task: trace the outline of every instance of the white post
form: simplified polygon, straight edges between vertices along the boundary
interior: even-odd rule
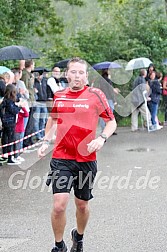
[[[147,96],[147,91],[145,91],[147,90],[143,91],[144,103],[145,103],[146,111],[146,116],[147,124],[147,128],[148,132],[150,132],[149,125],[149,115],[148,110],[147,101],[146,94]]]

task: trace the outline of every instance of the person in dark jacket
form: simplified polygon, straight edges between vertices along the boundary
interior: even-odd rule
[[[106,96],[107,99],[110,107],[113,113],[114,110],[115,96],[115,95],[119,93],[121,91],[117,88],[113,88],[113,85],[111,79],[109,78],[108,69],[103,69],[102,72],[102,77],[104,77],[100,79],[99,83],[99,87]],[[105,127],[105,123],[103,119],[101,118],[100,117],[100,122],[101,130],[103,131]],[[117,135],[116,131],[115,133],[114,131],[113,135]]]
[[[162,91],[161,86],[159,81],[156,77],[156,72],[153,71],[150,76],[149,87],[150,85],[151,91],[151,96],[150,94],[151,102],[150,100],[151,104],[150,103],[151,116],[152,124],[155,128],[156,129],[161,129],[159,128],[158,128],[157,119],[156,121],[158,111],[158,107],[160,99],[160,97],[162,93]]]
[[[46,124],[48,114],[47,105],[46,107],[47,95],[47,78],[42,76],[44,75],[40,72],[38,73],[36,73],[36,77],[34,83],[34,87],[36,91],[36,96],[37,96],[35,109],[34,120],[34,132],[38,132],[40,130],[44,129]],[[36,134],[36,140],[40,140],[42,139],[44,135],[44,131],[42,131]]]
[[[16,98],[16,89],[14,85],[12,84],[8,84],[10,85],[7,85],[3,101],[2,102],[0,108],[0,113],[2,124],[2,140],[1,138],[2,145],[5,145],[10,143],[14,141],[15,137],[15,130],[16,120],[16,116],[19,112],[21,108],[21,103],[15,104]],[[20,164],[20,163],[13,160],[12,155],[8,155],[8,160],[7,164],[9,165],[13,165]],[[13,145],[8,145],[10,146],[4,147],[2,148],[3,154],[11,152],[13,149]]]

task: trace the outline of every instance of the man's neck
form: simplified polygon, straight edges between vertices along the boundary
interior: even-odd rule
[[[30,73],[31,73],[31,68],[24,68]]]

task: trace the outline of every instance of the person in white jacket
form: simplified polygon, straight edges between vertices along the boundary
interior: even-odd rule
[[[48,77],[47,86],[47,90],[48,98],[49,100],[53,100],[54,94],[56,92],[63,89],[63,87],[60,82],[60,73],[61,75],[60,68],[58,67],[53,67],[52,70],[52,75],[49,79]]]

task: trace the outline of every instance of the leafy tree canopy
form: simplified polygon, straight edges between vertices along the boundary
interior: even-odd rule
[[[38,34],[38,36],[43,36],[53,34],[61,34],[63,30],[64,26],[62,18],[58,17],[55,9],[52,4],[52,0],[39,0],[41,1],[35,0],[1,0],[0,17],[0,21],[2,25],[0,27],[1,38],[0,43],[0,47],[8,44],[15,43],[19,42],[25,38],[27,39],[26,35],[29,34],[29,36],[32,34]],[[63,0],[71,5],[77,5],[81,6],[84,4],[82,0]]]
[[[164,1],[157,3],[156,1],[148,0],[99,0],[104,10],[102,14],[104,17],[103,21],[92,27],[88,32],[80,31],[75,38],[71,38],[77,45],[81,52],[90,63],[94,63],[106,60],[124,59],[128,61],[133,58],[140,57],[148,57],[156,63],[156,65],[160,66],[163,58],[167,56],[167,42],[166,38],[167,32],[166,16],[164,10]]]

